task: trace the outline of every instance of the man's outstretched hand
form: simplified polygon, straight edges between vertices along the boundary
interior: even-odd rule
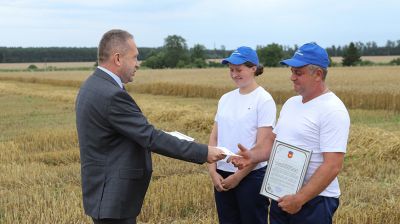
[[[241,170],[242,169],[254,163],[254,155],[251,153],[252,152],[243,146],[244,145],[238,144],[238,147],[240,151],[239,153],[236,153],[242,157],[232,156],[228,159],[228,162],[230,162],[236,167]]]

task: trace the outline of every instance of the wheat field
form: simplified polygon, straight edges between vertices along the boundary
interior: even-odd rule
[[[93,67],[95,63],[96,62],[35,62],[31,63],[0,63],[0,69],[27,69],[30,65],[34,65],[38,68],[40,69],[44,69],[50,67],[63,68],[67,68],[86,67]]]
[[[79,154],[75,126],[74,100],[81,82],[90,74],[86,71],[40,73],[36,72],[16,73],[0,73],[0,223],[90,223],[90,219],[84,215],[81,200]],[[399,67],[375,67],[357,68],[334,68],[330,70],[328,82],[334,91],[344,91],[351,97],[380,95],[379,100],[370,103],[369,108],[359,104],[351,106],[350,113],[352,124],[344,168],[339,177],[342,191],[341,204],[334,218],[336,224],[353,223],[360,224],[381,223],[398,224],[400,219],[400,165],[398,157],[400,150],[400,115],[395,107],[379,108],[375,105],[386,99],[385,95],[394,94],[394,99],[388,105],[398,102],[400,71]],[[212,126],[218,98],[225,91],[234,88],[228,76],[227,69],[201,69],[191,70],[147,70],[139,71],[133,84],[128,84],[128,89],[150,121],[159,129],[170,131],[178,130],[196,138],[198,142],[206,143]],[[138,219],[139,223],[217,223],[217,219],[213,196],[213,188],[205,165],[196,165],[156,155],[153,157],[154,173],[141,214]],[[269,69],[260,77],[259,82],[274,94],[291,94],[288,69]]]
[[[400,112],[400,88],[398,88],[398,77],[400,73],[400,66],[378,66],[376,67],[354,67],[350,68],[338,67],[330,68],[328,74],[327,81],[329,88],[335,92],[344,102],[348,108],[377,109],[391,110]],[[152,70],[138,70],[133,84],[128,85],[127,88],[138,93],[146,93],[164,95],[210,98],[218,99],[224,93],[234,88],[234,84],[230,81],[227,69],[223,68],[213,69],[174,69]],[[21,72],[17,73],[9,72],[0,72],[0,80],[5,80],[34,83],[39,83],[63,86],[79,87],[81,83],[89,75],[89,71],[65,71],[61,72]],[[259,84],[268,90],[273,95],[275,100],[278,104],[282,104],[286,99],[294,94],[289,78],[290,76],[289,69],[285,68],[266,68],[264,74],[257,78]]]
[[[86,67],[90,67],[94,66],[95,62],[91,62],[45,62],[23,63],[0,63],[0,69],[27,69],[29,65],[34,65],[38,68],[43,69],[47,67],[66,68]],[[361,59],[370,61],[374,63],[389,63],[391,60],[396,59],[400,57],[400,55],[394,55],[390,56],[362,56]],[[335,57],[331,57],[332,61],[336,63],[341,63],[343,58],[338,56],[333,56]],[[209,59],[206,61],[212,61],[218,63],[223,59]]]

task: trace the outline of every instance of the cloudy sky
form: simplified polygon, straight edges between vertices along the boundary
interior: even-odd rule
[[[368,1],[362,0],[205,0],[10,0],[0,0],[0,46],[13,47],[41,47],[56,46],[79,47],[96,47],[102,34],[108,30],[114,28],[126,29],[134,35],[138,46],[143,47],[155,47],[162,46],[166,36],[176,34],[185,38],[189,47],[197,43],[203,44],[208,48],[220,48],[222,44],[228,49],[233,49],[242,45],[253,47],[275,43],[291,46],[295,44],[300,45],[307,42],[314,41],[325,47],[333,45],[345,45],[352,41],[374,41],[380,46],[385,45],[387,40],[400,40],[400,0],[392,0]]]

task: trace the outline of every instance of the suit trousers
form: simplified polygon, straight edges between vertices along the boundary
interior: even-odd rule
[[[136,216],[135,218],[119,219],[98,219],[92,218],[94,224],[136,224]]]

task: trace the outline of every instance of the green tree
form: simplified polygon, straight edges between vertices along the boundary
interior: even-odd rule
[[[261,63],[265,66],[270,67],[275,67],[280,66],[279,62],[284,58],[284,52],[282,46],[279,45],[275,43],[273,43],[268,45],[265,47],[257,47],[257,52],[259,57],[260,63]]]
[[[191,63],[190,67],[202,68],[207,67],[207,63],[205,61],[205,53],[206,49],[205,46],[204,46],[200,44],[195,44],[193,48],[190,49],[190,57]]]
[[[36,65],[32,64],[28,66],[28,70],[37,70],[38,68]]]
[[[165,63],[164,58],[165,60],[165,56],[164,52],[160,52],[157,54],[155,54],[149,57],[143,62],[142,61],[141,66],[146,67],[148,67],[154,69],[163,68],[165,67]]]
[[[203,59],[204,61],[205,57],[205,50],[206,50],[205,46],[204,46],[200,44],[196,44],[190,49],[190,53],[191,61],[193,62],[197,59]]]
[[[165,54],[164,63],[165,61],[165,67],[173,68],[177,67],[178,61],[183,61],[179,64],[186,63],[189,61],[187,44],[186,45],[186,41],[183,37],[176,35],[171,35],[165,38],[163,50]]]
[[[191,67],[199,68],[203,68],[207,67],[207,64],[204,59],[198,58],[196,59],[192,62]]]
[[[342,59],[342,62],[343,66],[353,66],[361,62],[361,56],[358,50],[353,42],[351,42],[348,48],[345,50],[344,51]]]

